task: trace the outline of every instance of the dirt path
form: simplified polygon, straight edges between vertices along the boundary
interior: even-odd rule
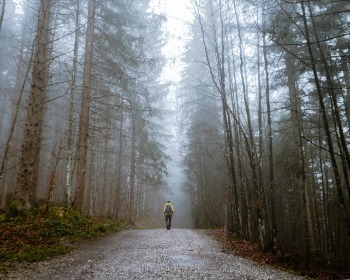
[[[294,276],[285,272],[267,267],[235,256],[222,253],[220,243],[207,236],[203,231],[178,229],[170,230],[156,229],[158,230],[130,230],[91,242],[84,243],[81,248],[61,257],[48,261],[32,264],[30,269],[20,269],[4,276],[0,274],[0,279],[61,279],[126,279],[130,280],[135,279],[233,279],[241,280],[288,279],[303,279],[302,277]]]

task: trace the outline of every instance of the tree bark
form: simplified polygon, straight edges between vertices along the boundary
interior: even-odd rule
[[[304,152],[304,148],[302,144],[302,122],[298,112],[300,112],[298,104],[299,100],[298,95],[298,91],[295,84],[295,80],[294,67],[290,53],[286,51],[285,56],[286,68],[288,81],[289,93],[290,107],[293,137],[294,148],[297,160],[296,167],[296,181],[300,195],[301,202],[304,219],[303,218],[306,243],[306,265],[308,264],[309,258],[310,248],[312,243],[311,240],[312,233],[311,224],[308,208],[308,201],[306,189],[305,165]]]
[[[88,23],[86,39],[85,50],[84,68],[83,85],[83,89],[81,107],[81,116],[79,126],[80,131],[79,135],[77,151],[77,180],[74,200],[73,205],[77,210],[81,211],[83,206],[83,202],[85,185],[86,175],[87,157],[88,149],[89,127],[89,119],[90,103],[91,87],[92,61],[94,37],[95,16],[96,6],[96,0],[90,0],[88,10]]]
[[[120,99],[120,121],[119,136],[118,159],[117,164],[116,162],[117,170],[116,190],[115,213],[116,219],[120,218],[119,217],[122,204],[122,199],[121,195],[122,187],[122,162],[124,150],[124,119],[124,111],[123,94]]]
[[[74,41],[73,60],[71,80],[70,88],[69,117],[67,135],[67,154],[66,177],[65,196],[64,203],[65,207],[70,207],[72,202],[71,187],[72,182],[73,166],[73,140],[74,118],[74,106],[75,92],[75,88],[77,69],[78,44],[78,31],[79,27],[80,5],[80,0],[76,0],[76,11],[75,32]]]
[[[269,181],[271,200],[271,211],[272,215],[271,220],[271,238],[272,236],[271,243],[272,241],[271,247],[275,253],[276,247],[277,232],[276,209],[275,205],[276,195],[275,187],[274,170],[273,146],[272,129],[271,110],[270,105],[271,107],[270,100],[270,86],[269,75],[266,44],[266,38],[264,34],[263,39],[263,52],[265,69],[266,91],[266,103],[267,117],[268,139],[268,147],[269,169]]]
[[[42,0],[40,4],[36,37],[35,52],[33,62],[32,80],[27,107],[27,115],[25,123],[21,157],[17,180],[16,193],[16,197],[23,206],[31,207],[34,204],[36,204],[37,194],[37,188],[39,169],[40,154],[42,145],[41,141],[42,129],[43,125],[44,107],[46,99],[48,74],[49,74],[50,54],[51,52],[49,47],[50,29],[50,20],[51,0]]]
[[[128,219],[131,224],[134,224],[135,214],[135,188],[136,168],[136,126],[135,113],[133,109],[133,107],[131,111],[132,117],[131,115],[132,120],[131,121],[131,134],[132,132],[131,139],[131,158],[130,165],[131,163],[130,170],[130,192],[129,211],[129,215]]]

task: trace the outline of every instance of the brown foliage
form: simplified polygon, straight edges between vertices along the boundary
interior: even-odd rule
[[[300,262],[292,261],[291,260],[287,262],[276,256],[271,252],[262,252],[259,248],[258,244],[255,244],[243,239],[238,239],[231,235],[227,237],[226,253],[236,255],[243,258],[248,259],[280,269],[301,275],[311,277],[309,278],[320,280],[329,280],[346,279],[350,278],[350,273],[340,273],[333,271],[328,271],[321,267],[314,264],[310,264],[307,268]],[[224,232],[219,230],[212,230],[207,232],[223,242],[224,238]]]

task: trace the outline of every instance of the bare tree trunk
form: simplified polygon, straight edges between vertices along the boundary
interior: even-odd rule
[[[248,222],[250,219],[251,209],[247,207],[248,195],[246,186],[245,181],[246,176],[244,171],[243,164],[242,150],[243,148],[242,142],[242,138],[244,138],[244,134],[241,127],[241,122],[239,111],[239,101],[237,92],[237,78],[236,69],[234,63],[229,61],[228,66],[230,88],[231,94],[230,93],[232,111],[230,111],[232,119],[233,136],[233,140],[235,151],[235,156],[237,159],[237,168],[238,170],[236,178],[237,186],[233,190],[233,194],[232,199],[234,200],[233,204],[235,208],[234,217],[233,216],[234,223],[238,225],[236,232],[242,236],[247,237],[249,236],[249,229]],[[230,47],[232,55],[234,58],[233,47],[232,44]],[[232,43],[232,37],[231,39],[231,45]]]
[[[330,224],[328,212],[327,210],[328,208],[329,194],[327,190],[327,182],[329,181],[326,181],[327,171],[324,167],[325,166],[323,158],[324,158],[322,149],[318,149],[318,154],[320,170],[321,177],[320,180],[321,180],[320,185],[321,197],[322,197],[321,201],[322,215],[323,213],[322,232],[323,230],[325,236],[325,240],[323,243],[323,248],[325,252],[327,252],[332,249],[331,248],[331,232],[329,224]],[[319,147],[322,147],[322,139],[323,138],[319,137]]]
[[[98,185],[101,190],[102,195],[102,199],[106,198],[104,203],[102,203],[101,208],[101,212],[102,216],[106,216],[107,213],[111,202],[112,193],[112,189],[113,187],[111,183],[111,178],[107,177],[110,172],[109,167],[110,166],[109,162],[109,158],[110,154],[108,150],[108,146],[110,137],[111,125],[107,122],[106,127],[107,125],[107,130],[105,134],[104,133],[103,146],[100,150],[103,151],[103,157],[101,158],[101,162],[100,166],[103,166],[103,170],[101,172],[101,183]],[[107,118],[111,119],[110,115],[111,113],[109,107],[107,107],[106,112]],[[103,141],[98,141],[101,142]]]
[[[73,205],[76,209],[81,211],[83,206],[84,191],[85,187],[86,173],[87,157],[88,149],[89,127],[90,96],[91,92],[91,88],[92,60],[94,37],[95,14],[96,6],[96,0],[89,0],[88,15],[88,28],[86,37],[84,70],[83,85],[82,101],[81,106],[81,116],[79,126],[79,137],[77,151],[77,181],[74,200]]]
[[[87,204],[86,211],[90,216],[94,216],[97,212],[96,207],[96,202],[98,199],[98,191],[99,191],[96,187],[97,183],[96,170],[96,146],[95,141],[94,130],[92,130],[91,134],[91,151],[89,161],[89,169],[87,187],[88,185],[87,196]]]
[[[116,219],[118,219],[120,214],[121,207],[122,201],[121,197],[122,183],[122,164],[124,145],[124,135],[123,137],[124,131],[124,109],[123,96],[121,96],[120,110],[120,118],[119,139],[119,148],[118,155],[117,170],[116,191],[116,202],[115,211]]]
[[[37,188],[41,147],[41,139],[43,123],[44,107],[46,99],[46,89],[49,70],[50,56],[49,42],[50,32],[50,20],[51,0],[42,0],[40,6],[38,20],[35,48],[31,88],[28,101],[27,110],[27,116],[24,129],[24,135],[22,147],[22,154],[20,160],[16,191],[16,198],[24,205],[29,207],[36,203],[37,196],[36,192]]]
[[[78,31],[79,27],[80,5],[80,0],[76,0],[76,15],[75,28],[74,47],[73,60],[71,81],[70,88],[70,99],[69,116],[69,120],[67,134],[67,158],[66,175],[66,179],[65,194],[64,203],[65,207],[70,207],[72,202],[71,191],[72,178],[73,170],[73,140],[74,118],[74,106],[75,92],[75,88],[77,69],[78,44]]]
[[[269,222],[267,213],[268,213],[267,209],[265,193],[265,189],[263,177],[263,159],[264,155],[263,140],[263,108],[262,102],[263,98],[262,93],[262,86],[261,79],[262,81],[261,72],[261,54],[259,45],[260,39],[260,30],[258,30],[257,37],[257,64],[258,70],[257,68],[258,80],[258,135],[259,133],[258,140],[258,148],[257,155],[258,159],[257,170],[258,183],[260,196],[261,209],[261,215],[262,221],[258,223],[261,224],[261,230],[259,238],[261,242],[262,249],[265,250],[270,243],[267,232],[269,232],[267,226]],[[259,9],[258,11],[257,20],[259,20]]]
[[[269,168],[269,179],[271,199],[271,215],[272,213],[271,222],[271,227],[272,233],[271,231],[272,242],[271,247],[275,253],[276,247],[277,231],[276,212],[275,201],[276,199],[274,175],[274,168],[273,149],[272,126],[271,116],[270,101],[270,86],[269,75],[267,55],[266,42],[266,38],[264,34],[263,39],[263,50],[265,70],[266,88],[266,102],[267,116],[268,138],[268,144],[269,150],[268,148]]]
[[[46,213],[48,213],[50,202],[52,202],[53,196],[54,191],[57,184],[57,167],[60,159],[60,155],[62,148],[62,141],[60,141],[57,153],[55,150],[56,148],[56,144],[52,146],[53,151],[52,152],[53,157],[48,180],[48,186],[46,198]]]
[[[132,126],[131,131],[132,135],[131,136],[131,156],[130,177],[130,193],[129,212],[129,217],[128,219],[131,224],[134,224],[135,214],[135,187],[136,167],[136,122],[135,118],[136,118],[134,110],[133,111],[133,107],[131,111],[132,116],[131,125]]]
[[[292,62],[292,58],[289,52],[286,52],[285,55],[286,66],[287,72],[290,102],[291,119],[292,125],[294,148],[297,157],[296,178],[298,189],[300,193],[302,209],[304,217],[304,225],[306,244],[306,250],[307,254],[306,259],[306,266],[308,265],[310,248],[311,244],[312,244],[311,239],[312,230],[311,227],[310,214],[308,210],[308,201],[306,189],[305,166],[304,152],[304,148],[302,144],[302,126],[301,119],[299,115],[300,110],[298,104],[299,99],[298,96],[298,91],[295,84],[294,66]]]

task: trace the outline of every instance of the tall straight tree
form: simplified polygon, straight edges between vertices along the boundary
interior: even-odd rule
[[[134,210],[135,194],[135,189],[136,167],[136,114],[134,110],[133,105],[131,105],[131,113],[132,117],[131,122],[131,150],[130,171],[130,194],[129,199],[130,197],[129,208],[129,215],[128,219],[131,224],[133,224],[135,220]]]
[[[268,143],[269,173],[269,186],[271,197],[271,240],[270,242],[271,248],[275,253],[276,247],[277,231],[276,216],[276,212],[275,201],[276,197],[274,169],[273,152],[273,145],[272,122],[271,113],[270,90],[270,84],[267,54],[266,37],[267,36],[263,35],[263,52],[264,62],[266,90],[265,89],[266,101],[267,120],[268,132]]]
[[[40,155],[42,144],[42,135],[44,108],[47,92],[47,82],[49,77],[50,53],[50,20],[51,0],[41,0],[39,9],[37,29],[36,33],[35,50],[33,61],[32,79],[27,106],[27,113],[24,130],[24,134],[16,190],[16,197],[23,206],[29,207],[36,203],[37,197],[36,193],[38,180]]]
[[[73,205],[76,209],[81,210],[83,205],[83,201],[85,184],[86,173],[87,159],[88,147],[89,125],[90,96],[91,92],[91,84],[92,62],[93,47],[94,37],[95,15],[96,9],[96,0],[90,0],[88,8],[88,22],[86,38],[85,53],[84,69],[83,82],[83,88],[81,106],[81,116],[79,126],[79,135],[77,151],[77,183],[75,192],[75,196],[74,200]]]
[[[73,160],[73,140],[74,110],[75,88],[76,84],[78,52],[78,33],[80,13],[80,0],[76,0],[76,5],[75,30],[74,42],[73,61],[71,78],[70,89],[69,114],[69,119],[67,133],[67,156],[66,177],[65,198],[64,202],[65,206],[71,206],[71,190],[72,176],[73,170],[72,172]]]

